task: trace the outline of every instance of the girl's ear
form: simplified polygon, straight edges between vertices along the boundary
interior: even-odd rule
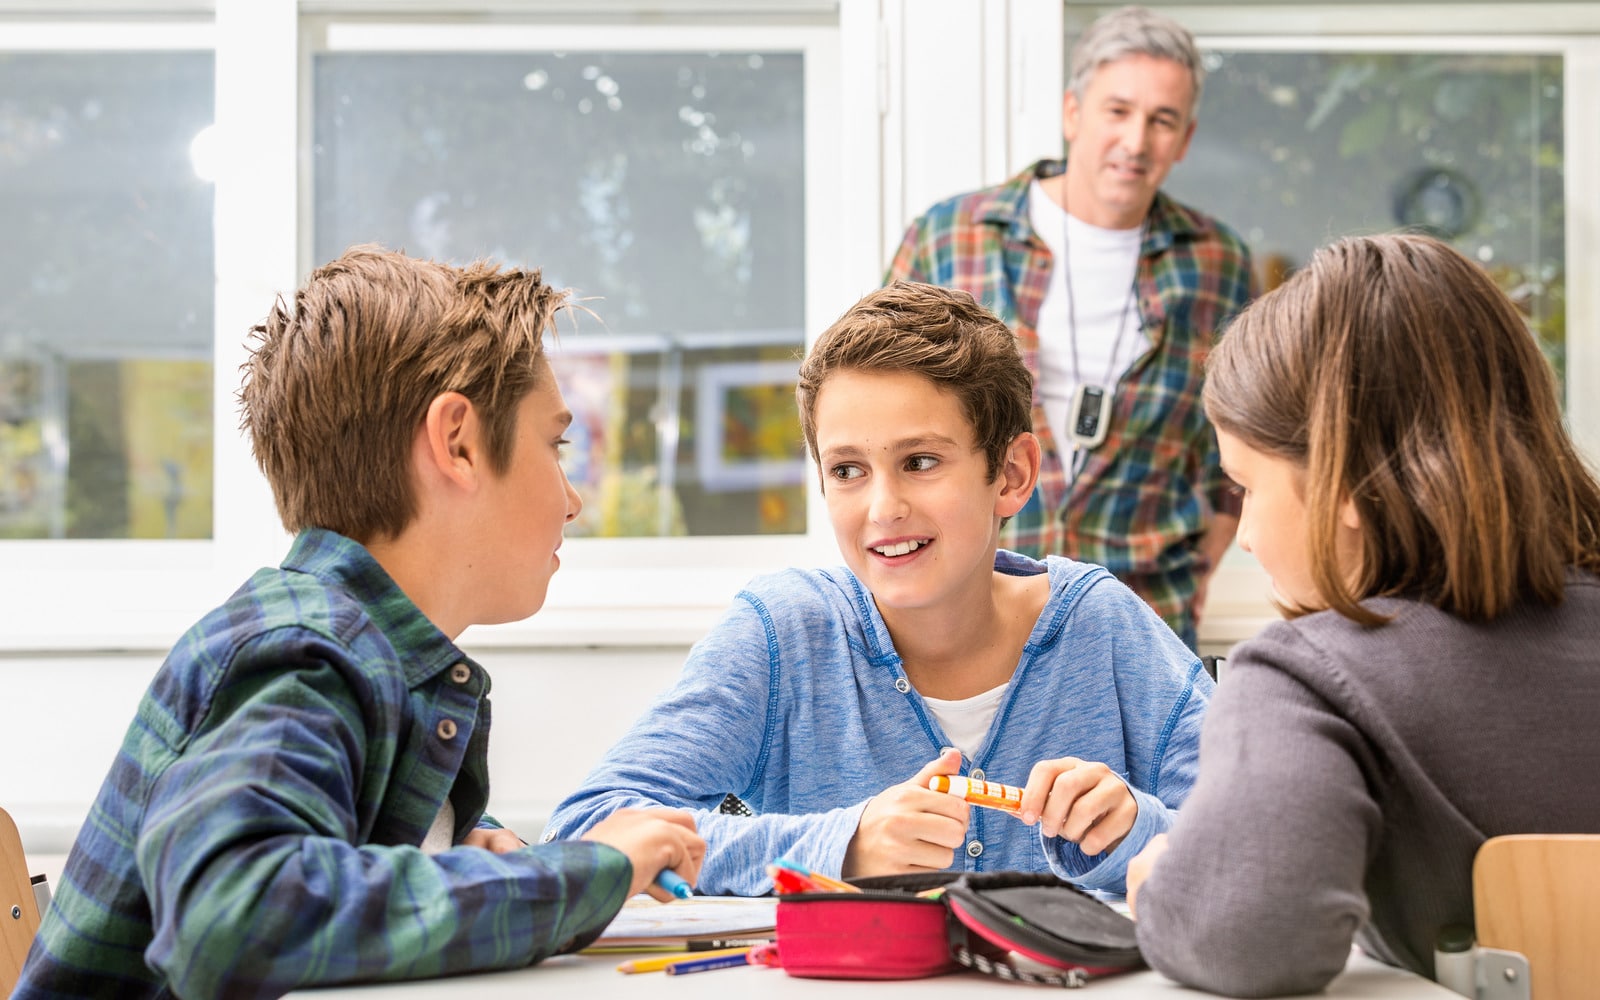
[[[1352,498],[1347,495],[1341,499],[1338,512],[1340,525],[1351,530],[1359,530],[1362,526],[1361,518]]]
[[[1009,445],[997,478],[1001,488],[996,499],[995,514],[1003,518],[1009,518],[1021,510],[1031,496],[1038,480],[1042,459],[1042,452],[1037,436],[1031,432],[1022,432]]]

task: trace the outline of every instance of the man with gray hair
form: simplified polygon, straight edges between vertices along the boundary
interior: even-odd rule
[[[1044,448],[1044,468],[1034,497],[1005,529],[1001,545],[1037,557],[1055,553],[1104,565],[1147,600],[1193,649],[1208,577],[1234,537],[1241,502],[1221,470],[1215,436],[1199,404],[1204,360],[1221,328],[1250,299],[1254,286],[1248,250],[1232,229],[1161,194],[1160,185],[1185,154],[1194,131],[1205,69],[1189,31],[1170,19],[1136,6],[1111,12],[1091,24],[1075,46],[1063,113],[1068,158],[1039,162],[1004,184],[951,198],[932,207],[911,225],[885,276],[963,288],[1011,326],[1034,379],[1034,427]]]

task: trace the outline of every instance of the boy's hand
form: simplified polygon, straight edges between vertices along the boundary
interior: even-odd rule
[[[928,789],[930,777],[960,773],[961,752],[951,749],[927,765],[908,781],[889,788],[869,801],[846,853],[841,872],[846,877],[892,874],[949,868],[954,859],[954,850],[964,843],[970,807],[960,798]]]
[[[1020,817],[1028,826],[1038,822],[1046,836],[1059,836],[1076,843],[1085,854],[1093,856],[1115,848],[1131,829],[1138,815],[1137,803],[1124,781],[1102,763],[1067,757],[1038,762],[1033,768],[1023,794]]]
[[[674,899],[671,893],[654,884],[655,876],[664,869],[672,869],[692,885],[696,883],[705,852],[705,842],[696,832],[693,816],[685,810],[664,808],[626,808],[617,810],[583,834],[581,839],[607,844],[623,852],[632,863],[633,873],[630,895],[645,892],[664,902]]]
[[[519,836],[507,829],[498,828],[478,827],[468,832],[461,842],[461,846],[469,846],[483,848],[495,853],[507,853],[529,846]]]
[[[1136,899],[1140,886],[1149,876],[1155,862],[1168,849],[1167,835],[1163,833],[1152,837],[1146,845],[1128,864],[1126,879],[1127,899],[1131,915],[1137,920]]]

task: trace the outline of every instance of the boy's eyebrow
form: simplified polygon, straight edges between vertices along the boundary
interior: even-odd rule
[[[890,451],[900,452],[928,447],[959,447],[958,442],[944,435],[925,435],[921,436],[905,438],[889,443],[886,447]],[[832,457],[854,457],[864,453],[864,449],[855,444],[840,444],[823,449],[820,454]]]

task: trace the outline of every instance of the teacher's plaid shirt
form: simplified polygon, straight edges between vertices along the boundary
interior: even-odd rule
[[[632,869],[623,853],[592,841],[552,843],[501,854],[462,846],[429,857],[418,846],[448,795],[455,809],[457,841],[480,821],[487,796],[488,676],[428,621],[362,546],[332,532],[313,530],[300,534],[280,569],[263,569],[181,639],[153,679],[72,851],[13,997],[276,997],[302,986],[361,980],[412,978],[524,965],[596,937],[626,899]]]
[[[1158,192],[1149,215],[1137,275],[1139,311],[1151,347],[1118,381],[1106,440],[1088,456],[1075,480],[1070,480],[1034,385],[1034,425],[1045,452],[1040,481],[1033,497],[1002,533],[1001,546],[1036,557],[1056,553],[1105,566],[1142,596],[1193,646],[1194,625],[1189,603],[1205,565],[1196,545],[1214,511],[1237,515],[1240,505],[1220,467],[1215,435],[1203,413],[1200,396],[1205,358],[1223,325],[1248,302],[1254,288],[1249,253],[1241,239],[1226,227]],[[1026,200],[1033,180],[1061,173],[1065,161],[1042,161],[1002,185],[951,198],[932,207],[909,228],[885,276],[964,289],[1013,328],[1025,360],[1037,381],[1040,332],[1035,327],[1054,264],[1048,248],[1031,227]]]

